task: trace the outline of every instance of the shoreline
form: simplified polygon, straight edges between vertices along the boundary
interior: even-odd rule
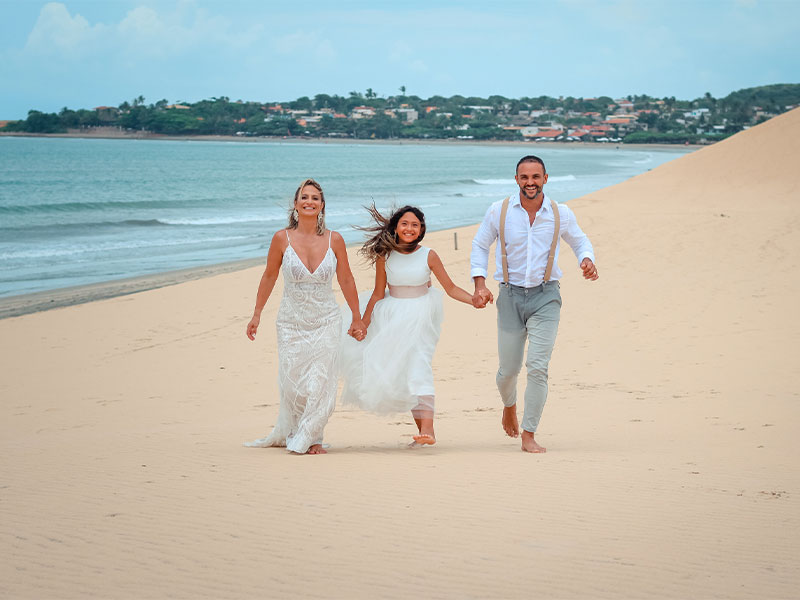
[[[86,284],[16,295],[0,298],[0,320],[35,313],[129,295],[242,270],[265,264],[266,256],[259,258],[252,258],[136,276],[102,282]]]
[[[631,149],[654,150],[686,149],[695,150],[713,145],[687,144],[628,144],[622,143],[550,142],[495,140],[422,139],[418,138],[399,139],[384,139],[324,138],[299,136],[291,137],[249,137],[230,135],[185,135],[175,136],[145,132],[126,132],[110,127],[98,129],[96,133],[86,132],[48,133],[0,132],[0,137],[94,139],[106,139],[160,141],[217,142],[312,144],[363,144],[386,145],[457,145],[510,146],[545,148],[589,148],[606,149],[623,147]]]
[[[67,307],[90,303],[162,288],[202,279],[210,278],[219,275],[241,271],[266,264],[266,253],[262,257],[242,259],[117,279],[20,294],[0,298],[0,320]],[[450,238],[450,234],[476,227],[476,223],[438,230],[430,230],[427,234]],[[345,245],[349,249],[360,246],[360,243],[349,243]]]

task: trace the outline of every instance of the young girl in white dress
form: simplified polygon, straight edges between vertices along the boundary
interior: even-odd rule
[[[362,320],[367,329],[366,335],[360,343],[350,339],[344,341],[342,355],[342,368],[345,381],[342,401],[378,414],[396,413],[410,410],[419,430],[411,446],[430,445],[436,442],[433,423],[435,409],[432,358],[440,335],[443,312],[441,291],[431,287],[430,274],[434,274],[449,297],[472,305],[472,294],[454,284],[435,251],[420,244],[425,234],[424,214],[416,207],[404,206],[386,218],[374,206],[369,210],[375,225],[364,229],[372,234],[359,252],[375,264],[375,288],[365,305],[366,296],[361,294]]]

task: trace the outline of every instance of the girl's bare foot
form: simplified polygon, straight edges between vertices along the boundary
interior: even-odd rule
[[[309,448],[306,454],[316,455],[317,454],[326,454],[327,452],[323,447],[321,444],[314,444],[309,447]]]
[[[526,452],[535,453],[546,453],[546,448],[538,444],[534,439],[534,433],[523,430],[522,435],[522,450]]]
[[[515,438],[519,436],[519,428],[516,410],[516,405],[509,407],[504,407],[502,417],[502,425],[505,432],[509,437]]]
[[[428,414],[424,415],[420,414],[415,416],[415,421],[419,431],[418,435],[413,436],[414,442],[417,445],[432,445],[436,443],[433,424],[433,419],[432,412],[428,411]]]

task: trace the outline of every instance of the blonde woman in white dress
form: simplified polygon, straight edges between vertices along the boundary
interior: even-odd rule
[[[416,207],[404,206],[386,218],[372,206],[370,213],[376,223],[364,229],[372,234],[361,249],[360,253],[375,264],[375,288],[363,307],[362,322],[368,328],[363,343],[345,339],[342,359],[345,382],[342,401],[378,414],[383,414],[411,411],[418,429],[411,446],[433,445],[436,441],[433,423],[435,410],[433,373],[431,364],[440,333],[443,314],[441,291],[431,287],[430,275],[434,274],[447,294],[458,301],[472,305],[472,295],[452,282],[436,252],[420,244],[425,234],[424,214]]]
[[[289,451],[299,454],[326,454],[322,444],[324,428],[335,404],[339,367],[338,361],[342,338],[342,313],[333,296],[332,281],[336,275],[352,317],[347,334],[360,339],[364,338],[366,327],[360,317],[357,293],[342,236],[325,228],[325,200],[321,185],[309,178],[297,188],[287,228],[276,232],[271,241],[266,266],[259,285],[253,317],[247,325],[246,336],[254,341],[259,325],[262,311],[271,294],[280,271],[284,274],[284,291],[276,321],[278,346],[280,402],[277,422],[270,435],[244,445],[251,447],[285,446]]]

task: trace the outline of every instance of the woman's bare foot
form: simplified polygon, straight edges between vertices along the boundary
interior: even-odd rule
[[[436,443],[434,435],[426,433],[425,434],[419,433],[421,434],[413,436],[414,443],[420,445],[432,445]]]
[[[321,444],[314,444],[309,447],[309,448],[306,453],[307,454],[313,455],[320,454],[326,454],[327,452],[323,447]]]
[[[502,424],[504,430],[509,437],[515,438],[519,436],[519,428],[516,410],[516,405],[509,407],[503,407]]]
[[[521,449],[526,452],[535,453],[546,453],[546,448],[538,444],[534,439],[534,433],[523,430],[522,435],[522,445]]]

